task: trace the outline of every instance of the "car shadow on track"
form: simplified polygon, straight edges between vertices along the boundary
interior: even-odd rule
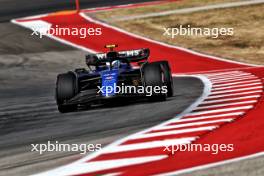
[[[77,108],[79,109],[73,112],[79,112],[93,110],[98,110],[103,109],[114,108],[127,107],[133,105],[146,105],[168,102],[173,101],[174,97],[167,98],[166,101],[151,101],[147,99],[149,98],[143,97],[131,97],[127,98],[122,98],[111,100],[110,100],[103,102],[99,102],[98,104],[88,105],[84,105]],[[72,113],[70,112],[69,112],[67,113]]]

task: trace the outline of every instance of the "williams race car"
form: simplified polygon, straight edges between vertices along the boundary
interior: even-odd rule
[[[61,113],[73,111],[77,110],[81,106],[87,106],[110,99],[113,99],[119,97],[146,97],[152,101],[164,101],[168,97],[173,96],[173,82],[170,67],[167,61],[148,62],[148,58],[150,54],[150,50],[146,48],[126,51],[114,51],[114,48],[118,45],[106,45],[105,47],[109,49],[109,51],[105,53],[90,54],[86,55],[86,63],[88,67],[87,69],[83,68],[75,69],[76,70],[60,74],[57,76],[56,87],[56,92],[55,96],[58,108]]]

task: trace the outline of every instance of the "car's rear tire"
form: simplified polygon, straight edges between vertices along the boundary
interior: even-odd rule
[[[57,76],[56,89],[56,99],[58,107],[58,110],[62,113],[69,112],[73,111],[77,109],[77,105],[71,105],[63,104],[68,100],[69,100],[75,96],[77,94],[78,90],[78,81],[76,77],[73,72],[67,72],[69,73],[60,74]]]
[[[143,74],[145,87],[150,86],[151,86],[153,90],[155,86],[159,86],[161,90],[164,83],[163,81],[164,76],[164,72],[163,72],[160,64],[150,63],[147,64],[145,64],[143,68]],[[166,100],[166,94],[165,94],[161,91],[158,94],[154,92],[153,91],[151,96],[148,96],[148,99],[151,101],[162,101]]]
[[[164,77],[165,83],[167,87],[167,95],[168,97],[172,97],[174,94],[173,77],[172,79],[171,69],[168,63],[168,61],[158,61],[153,63],[158,64],[160,64],[162,67],[162,69],[164,73]]]

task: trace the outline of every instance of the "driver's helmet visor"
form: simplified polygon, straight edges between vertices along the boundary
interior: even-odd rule
[[[119,68],[121,64],[122,63],[118,60],[116,60],[112,62],[112,67],[115,68]]]

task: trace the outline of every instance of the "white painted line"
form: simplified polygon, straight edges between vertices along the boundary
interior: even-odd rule
[[[207,101],[211,99],[221,98],[225,97],[238,96],[240,97],[236,97],[240,99],[241,97],[242,99],[249,98],[256,98],[260,97],[260,92],[261,94],[262,90],[258,90],[256,91],[241,92],[239,93],[232,93],[224,95],[220,95],[212,96],[211,95],[208,97],[207,98],[205,101]],[[258,95],[247,96],[243,97],[242,95],[247,95],[250,94],[256,94]],[[232,98],[234,99],[230,99],[230,100],[234,100],[237,98]]]
[[[54,40],[67,45],[71,46],[75,48],[77,48],[84,51],[91,53],[96,53],[96,51],[85,47],[84,46],[73,43],[58,37],[55,37],[57,36],[47,34],[47,35],[44,36],[47,37],[48,37]],[[28,29],[32,30],[32,27],[27,25],[24,24],[26,23],[15,21],[17,20],[11,20],[12,23],[23,27]]]
[[[252,73],[236,70],[233,71],[225,72],[227,71],[225,71],[213,73],[214,72],[210,73],[205,74],[207,73],[203,74],[208,77],[216,77],[225,76],[223,77],[232,75],[245,74],[250,74]]]
[[[207,100],[201,103],[201,105],[210,104],[218,103],[223,102],[237,100],[251,99],[260,97],[260,95],[256,95],[252,96],[247,96],[243,97],[231,98],[222,99],[216,100],[208,100],[210,101]]]
[[[207,110],[199,112],[194,112],[189,115],[199,115],[208,114],[215,113],[226,112],[230,111],[243,110],[243,109],[246,110],[253,108],[253,106],[251,105],[247,106],[243,106],[231,108],[223,108],[215,110]]]
[[[226,79],[239,77],[252,76],[252,74],[250,73],[242,73],[240,74],[233,74],[225,76],[226,75],[213,76],[209,76],[210,81],[211,80]]]
[[[172,129],[186,127],[195,126],[199,125],[212,124],[222,122],[230,122],[234,119],[228,118],[227,119],[211,120],[200,122],[192,122],[176,125],[168,125],[160,127],[154,128],[154,130],[161,130]],[[181,121],[182,120],[178,121],[181,122]]]
[[[179,121],[179,123],[182,122],[186,122],[200,120],[209,119],[218,118],[225,117],[229,117],[242,115],[245,113],[243,112],[236,112],[232,113],[228,113],[224,114],[212,115],[206,116],[196,117],[188,118],[184,118]]]
[[[198,75],[202,75],[207,76],[204,74],[217,73],[222,73],[230,71],[239,71],[242,72],[242,71],[239,70],[241,70],[242,69],[238,67],[236,68],[228,68],[216,69],[205,71],[198,71],[188,72],[189,75],[193,74]],[[247,69],[252,69],[252,66],[244,66],[246,67],[243,67],[243,70],[246,70],[244,71],[243,72],[245,72]],[[260,65],[257,67],[261,67]]]
[[[231,83],[244,80],[257,80],[257,78],[253,76],[254,77],[250,76],[252,77],[244,78],[239,78],[231,80],[226,81],[228,80],[222,81],[212,81],[213,84],[218,84],[229,83],[230,82]]]
[[[105,174],[102,176],[116,176],[121,175],[121,172],[116,172],[118,173],[111,173]]]
[[[252,87],[237,89],[233,89],[221,91],[215,91],[211,93],[211,95],[220,94],[233,92],[237,92],[249,90],[263,89],[263,86],[254,86],[256,87]]]
[[[202,109],[206,110],[207,109],[220,107],[229,106],[237,105],[248,104],[256,103],[258,101],[256,100],[252,100],[250,101],[246,101],[231,103],[227,103],[214,105],[208,106],[197,107],[195,110],[204,110]]]
[[[184,144],[188,144],[195,140],[198,137],[190,137],[186,138],[173,139],[167,140],[158,140],[149,142],[145,142],[133,144],[120,145],[110,148],[103,153],[114,153],[130,151],[136,150],[149,149],[155,148],[168,146],[173,145]]]
[[[57,168],[57,169],[52,170],[52,172],[46,172],[34,175],[37,176],[47,176],[54,175],[58,176],[75,175],[87,174],[93,172],[95,172],[103,170],[110,169],[127,166],[138,164],[141,164],[155,161],[167,158],[167,155],[156,155],[158,156],[153,156],[137,157],[131,158],[117,159],[98,161],[86,162],[76,163]]]
[[[116,172],[118,173],[111,173],[105,174],[102,176],[116,176],[121,175],[121,172]]]
[[[255,80],[251,80],[241,81],[229,83],[225,83],[214,85],[212,86],[216,88],[217,87],[229,86],[233,85],[237,85],[249,83],[260,82],[262,82],[258,79],[253,79]]]
[[[263,84],[259,82],[257,83],[246,84],[242,85],[244,84],[239,85],[229,86],[217,88],[213,88],[214,91],[216,91],[230,89],[242,87],[245,87],[258,85],[262,85]]]
[[[186,133],[202,131],[210,131],[218,127],[219,126],[207,126],[207,127],[191,128],[180,130],[174,130],[163,132],[156,132],[144,134],[142,134],[129,138],[132,139],[136,139],[147,138],[160,136],[173,135],[181,134]]]
[[[229,72],[222,72],[212,73],[204,74],[204,75],[209,77],[212,76],[218,76],[225,75],[236,74],[240,74],[245,72],[239,71],[231,71]]]
[[[32,20],[35,20],[41,18],[46,17],[49,15],[47,14],[40,14],[38,15],[31,16],[20,18],[18,19],[21,20],[30,20],[28,19]]]
[[[248,75],[250,76],[238,77],[232,78],[228,78],[224,79],[226,78],[216,80],[212,80],[213,83],[218,83],[227,82],[231,81],[229,82],[234,81],[240,80],[253,79],[257,79],[257,77],[253,75]]]
[[[238,75],[236,76],[228,77],[214,78],[208,78],[213,82],[225,81],[232,80],[242,78],[247,78],[245,79],[250,78],[252,78],[250,77],[255,78],[257,77],[253,75],[243,75],[245,76],[241,75],[242,76]]]
[[[211,91],[212,85],[210,81],[207,77],[200,75],[185,75],[179,76],[179,75],[175,77],[194,77],[199,78],[202,82],[204,86],[204,88],[201,96],[192,104],[185,110],[181,113],[176,116],[176,117],[171,119],[166,122],[156,126],[161,126],[177,121],[182,117],[191,112],[199,105],[210,95]]]
[[[250,73],[240,73],[236,74],[225,75],[211,76],[206,76],[211,80],[226,79],[230,79],[240,77],[255,76],[256,78],[256,76]]]

